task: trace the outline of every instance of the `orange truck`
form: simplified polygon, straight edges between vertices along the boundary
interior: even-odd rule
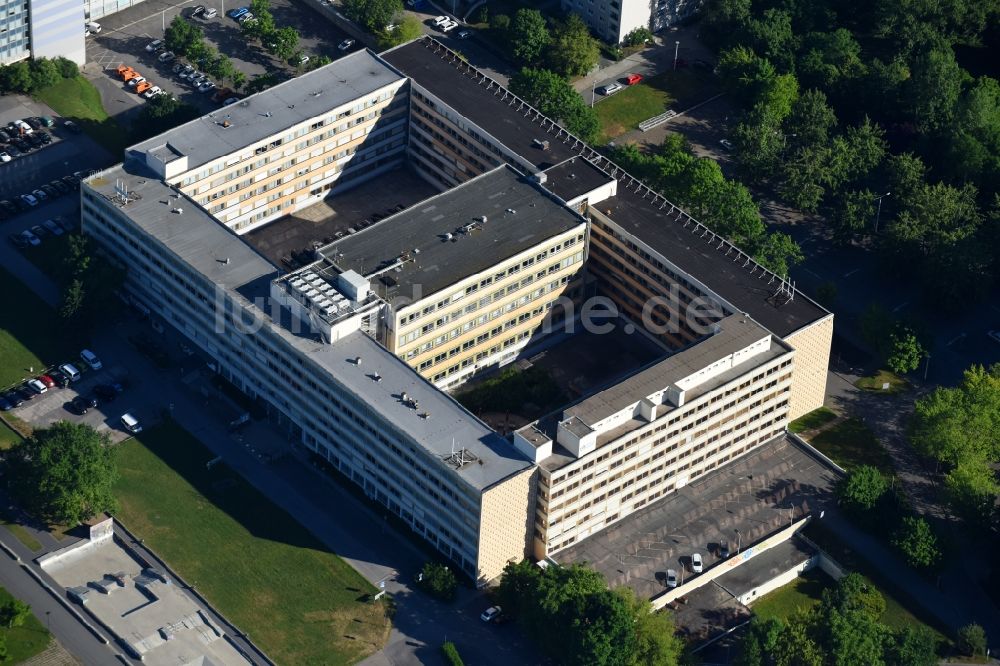
[[[140,76],[139,72],[135,70],[130,66],[124,65],[118,65],[117,72],[123,81],[127,81],[133,78]]]
[[[142,94],[154,86],[148,81],[142,81],[136,86],[135,91],[138,94]]]

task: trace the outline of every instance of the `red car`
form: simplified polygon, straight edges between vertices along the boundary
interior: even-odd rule
[[[635,73],[631,73],[625,77],[625,81],[627,85],[633,85],[638,83],[643,80],[643,76]]]
[[[47,375],[42,375],[37,378],[48,388],[53,388],[57,385],[54,379]]]

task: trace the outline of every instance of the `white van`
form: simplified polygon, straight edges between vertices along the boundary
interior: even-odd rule
[[[81,376],[80,372],[73,364],[67,363],[59,366],[59,370],[68,377],[70,381],[75,382],[79,380]]]
[[[94,370],[99,370],[103,367],[101,362],[97,356],[89,350],[85,349],[80,352],[80,357]]]
[[[124,413],[121,418],[121,422],[127,431],[133,434],[137,434],[142,432],[142,427],[138,420],[130,413]]]
[[[102,28],[100,24],[95,22],[87,22],[85,26],[86,32],[92,34],[96,34],[101,32]]]

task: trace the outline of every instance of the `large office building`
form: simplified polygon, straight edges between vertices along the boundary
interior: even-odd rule
[[[81,66],[85,61],[85,45],[84,8],[78,0],[8,0],[0,5],[0,64],[8,64],[31,57],[66,57]]]
[[[693,14],[701,5],[701,0],[562,0],[561,5],[563,11],[577,14],[602,38],[614,44],[622,42],[627,34],[638,28],[645,28],[655,32],[676,24]]]
[[[124,163],[84,181],[83,226],[109,256],[126,266],[129,292],[196,344],[225,378],[266,408],[303,446],[324,458],[479,582],[490,581],[513,559],[550,556],[727,462],[780,436],[789,420],[822,405],[833,315],[636,180],[433,39],[423,38],[381,54],[358,52],[127,150]],[[571,335],[583,303],[593,297],[614,308],[618,320],[642,332],[661,352],[656,360],[506,436],[494,431],[442,391]],[[241,234],[373,177],[389,188],[403,164],[439,193],[329,242],[315,244],[312,262],[286,273],[263,258]]]

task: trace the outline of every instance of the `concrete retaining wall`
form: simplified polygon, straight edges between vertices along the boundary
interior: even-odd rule
[[[748,606],[761,597],[793,581],[802,573],[811,569],[819,564],[820,556],[815,555],[757,587],[749,590],[737,599],[741,604]]]
[[[807,516],[778,532],[753,545],[743,549],[741,553],[735,554],[728,559],[718,563],[701,574],[688,579],[685,583],[673,589],[665,591],[651,600],[654,611],[661,609],[674,600],[710,582],[716,578],[730,571],[770,548],[787,540],[809,522],[812,516]]]
[[[823,571],[836,581],[847,574],[848,570],[841,565],[827,553],[815,544],[814,542],[803,535],[799,536],[812,548],[817,552],[818,559],[817,564]]]

